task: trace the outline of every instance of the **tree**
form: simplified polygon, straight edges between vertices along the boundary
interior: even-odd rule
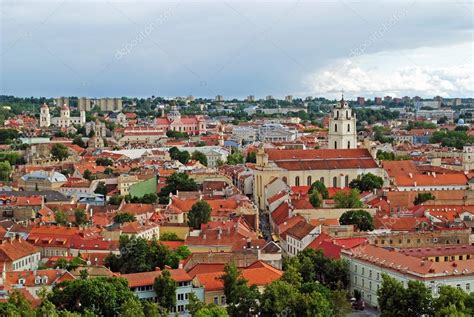
[[[100,166],[113,166],[113,162],[110,158],[104,157],[100,157],[96,159],[96,164]]]
[[[122,203],[123,197],[117,194],[114,195],[109,198],[109,204],[112,205],[120,205],[121,201]]]
[[[313,190],[313,191],[309,196],[309,200],[312,206],[316,208],[317,208],[321,207],[323,202],[318,191],[317,190]]]
[[[414,205],[419,205],[427,201],[431,200],[435,200],[436,198],[432,193],[428,192],[426,193],[419,193],[416,197],[413,202]]]
[[[122,212],[117,214],[116,214],[113,219],[114,223],[122,224],[128,222],[132,222],[136,221],[136,217],[132,214],[127,212]]]
[[[194,160],[195,160],[199,161],[202,165],[207,166],[208,163],[206,155],[202,152],[198,151],[194,151],[191,158]]]
[[[9,161],[3,161],[5,162],[0,162],[0,181],[8,182],[10,179],[10,174],[11,176],[12,169]]]
[[[441,312],[448,310],[453,310],[453,309],[459,313],[465,314],[472,317],[473,307],[466,307],[468,296],[462,289],[460,289],[448,286],[441,286],[439,290],[439,295],[433,302],[433,308],[436,313],[436,316],[452,316],[448,314],[442,314]]]
[[[119,239],[120,247],[120,255],[109,254],[104,261],[106,266],[107,266],[114,272],[119,272],[123,274],[131,273],[152,271],[158,267],[162,269],[166,266],[177,268],[180,260],[186,258],[190,255],[190,251],[186,246],[182,246],[175,250],[171,250],[166,246],[160,243],[154,238],[150,241],[143,238],[130,237],[123,235]]]
[[[175,232],[165,232],[160,235],[160,240],[163,241],[182,241]]]
[[[171,159],[176,160],[178,160],[180,163],[185,164],[189,161],[190,157],[190,154],[186,151],[181,151],[176,147],[172,147],[169,151]]]
[[[78,279],[65,281],[54,286],[51,294],[47,297],[55,306],[73,312],[78,312],[82,313],[88,311],[97,315],[106,316],[117,316],[123,304],[136,298],[133,292],[129,288],[126,280],[121,278],[113,277],[98,277],[91,279]]]
[[[319,192],[324,200],[329,198],[329,194],[327,189],[324,183],[320,181],[316,181],[312,183],[310,189],[308,190],[308,194],[312,194],[315,191]]]
[[[246,158],[245,162],[246,161],[248,163],[256,163],[256,152],[248,152]]]
[[[224,287],[224,292],[226,297],[227,309],[230,316],[243,316],[258,314],[258,305],[259,293],[255,285],[248,287],[247,282],[241,275],[234,263],[227,263],[224,269],[224,274],[219,278],[223,281]]]
[[[83,174],[83,178],[87,180],[91,181],[93,180],[93,176],[91,171],[88,169],[86,169]]]
[[[145,300],[146,301],[142,301],[143,311],[146,317],[164,317],[168,316],[167,312],[161,307],[158,304],[151,301]]]
[[[380,308],[382,317],[392,317],[404,316],[404,289],[402,284],[398,281],[392,278],[385,274],[382,274],[382,285],[377,292],[378,299],[378,303]]]
[[[354,188],[359,190],[359,192],[371,191],[374,189],[378,189],[382,188],[383,184],[383,178],[382,178],[371,173],[367,173],[367,174],[362,175],[362,177],[358,176],[357,179],[352,180],[349,185],[349,187]]]
[[[78,135],[73,139],[72,143],[79,146],[83,148],[86,148],[87,147],[85,143],[82,138],[82,136]]]
[[[164,270],[161,275],[155,278],[154,285],[154,289],[157,295],[159,305],[169,310],[176,305],[176,293],[177,283],[171,278],[171,274],[168,270]]]
[[[333,197],[336,203],[336,208],[359,208],[363,205],[360,199],[359,191],[357,189],[353,189],[348,192],[342,191],[337,192]]]
[[[367,211],[363,210],[350,210],[343,213],[340,218],[339,221],[341,225],[355,225],[359,231],[370,231],[374,229],[373,219],[371,215]]]
[[[191,316],[198,317],[227,317],[229,316],[225,308],[223,307],[208,305],[196,311],[197,312]]]
[[[170,193],[174,194],[178,191],[197,191],[198,187],[195,181],[188,176],[187,174],[183,173],[174,173],[166,179],[166,186],[162,188],[159,194],[160,203],[167,203],[169,199],[169,195]]]
[[[66,214],[62,211],[56,211],[55,214],[55,222],[60,225],[66,225],[67,223],[67,218]]]
[[[188,213],[188,224],[189,226],[199,230],[201,228],[201,224],[206,223],[211,220],[211,213],[212,209],[210,205],[205,201],[204,200],[200,200],[194,204],[191,209]]]
[[[377,292],[379,305],[381,310],[381,316],[385,317],[398,316],[429,316],[433,315],[432,303],[433,301],[431,290],[426,287],[421,281],[409,281],[406,289],[404,288],[402,283],[395,279],[385,274],[382,274],[382,285]],[[444,307],[448,305],[443,305]]]
[[[272,316],[276,316],[280,315],[284,312],[286,312],[286,315],[296,315],[296,307],[302,303],[299,302],[300,296],[297,288],[291,284],[281,280],[276,280],[266,287],[261,299],[261,309],[263,315]]]
[[[122,317],[145,317],[142,306],[138,299],[136,298],[129,298],[120,306],[119,315]]]
[[[61,143],[57,143],[53,145],[50,152],[53,159],[57,160],[62,161],[68,158],[69,154],[68,148],[63,144]]]
[[[98,182],[97,186],[94,192],[94,193],[103,195],[105,197],[107,193],[107,189],[105,183],[106,182]]]
[[[227,159],[227,163],[228,165],[232,165],[243,164],[244,162],[244,158],[241,153],[235,153],[228,155]]]
[[[76,226],[80,226],[86,224],[87,222],[87,216],[84,210],[76,210],[74,216],[75,214],[75,224]]]

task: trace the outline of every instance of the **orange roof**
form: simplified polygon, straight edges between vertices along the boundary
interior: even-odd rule
[[[396,251],[395,249],[387,249],[368,244],[348,250],[342,250],[341,253],[365,262],[394,271],[398,271],[413,276],[417,279],[436,278],[445,278],[451,275],[470,275],[474,274],[474,259],[451,262],[438,262],[426,261],[416,257]]]
[[[256,261],[248,267],[241,270],[242,277],[247,280],[248,285],[264,286],[268,285],[282,277],[283,271],[279,270],[264,262],[260,261]],[[195,275],[196,278],[206,291],[223,290],[224,286],[222,281],[220,279],[221,276],[224,275],[224,271],[215,271],[217,272],[204,273]]]
[[[27,287],[37,287],[38,285],[36,282],[36,277],[40,277],[43,279],[41,285],[50,285],[64,281],[69,280],[75,280],[74,276],[66,270],[60,269],[43,269],[45,270],[27,271],[14,271],[6,273],[6,283],[10,285],[17,284],[19,279],[24,279],[23,285]]]
[[[123,204],[119,210],[121,212],[127,212],[133,214],[155,213],[155,208],[154,206],[150,204],[132,203],[125,203],[127,204]]]
[[[119,277],[125,278],[128,282],[129,287],[137,287],[142,286],[153,285],[156,277],[160,276],[162,272],[161,270],[156,270],[158,271],[144,272],[127,274],[119,275]],[[192,279],[186,271],[182,269],[170,269],[169,271],[173,280],[177,282],[191,281]]]
[[[337,218],[320,218],[318,219],[311,219],[310,222],[311,225],[316,226],[322,225],[327,226],[338,226],[339,224],[339,219]]]
[[[305,150],[283,149],[266,149],[269,161],[273,161],[278,167],[288,170],[308,170],[331,169],[375,168],[377,168],[377,165],[367,149],[339,149],[335,150],[329,149]]]
[[[465,174],[461,173],[457,174],[437,174],[436,176],[428,175],[423,175],[421,174],[410,176],[401,175],[395,176],[395,182],[397,186],[406,186],[410,187],[415,186],[460,186],[468,184],[468,180]]]
[[[11,262],[36,253],[40,252],[35,246],[20,238],[16,238],[14,239],[12,238],[1,241],[0,248],[0,262]]]

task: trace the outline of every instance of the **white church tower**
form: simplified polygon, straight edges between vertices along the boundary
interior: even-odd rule
[[[51,124],[51,117],[49,112],[49,108],[47,104],[45,103],[41,106],[40,113],[40,127],[49,127]]]
[[[332,116],[329,121],[329,125],[328,146],[329,149],[353,149],[357,148],[356,118],[354,111],[349,106],[342,96],[341,102],[334,107]]]

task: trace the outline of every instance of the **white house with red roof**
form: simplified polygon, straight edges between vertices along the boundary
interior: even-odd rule
[[[38,265],[41,258],[41,254],[39,248],[38,248],[19,237],[5,239],[0,242],[0,266],[4,265],[6,271],[13,271],[34,270],[38,268]]]
[[[176,294],[176,306],[171,309],[171,313],[175,313],[181,316],[191,316],[188,309],[189,303],[189,297],[192,292],[202,301],[204,300],[204,295],[202,287],[194,287],[192,283],[192,278],[184,269],[171,269],[167,268],[171,275],[171,278],[177,283]],[[150,300],[157,301],[157,295],[153,287],[155,279],[163,273],[159,268],[157,270],[149,272],[132,273],[128,274],[119,275],[119,277],[126,279],[131,290],[140,300]]]

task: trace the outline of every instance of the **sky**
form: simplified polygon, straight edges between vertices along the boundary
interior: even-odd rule
[[[340,96],[342,90],[347,98],[391,95],[397,97],[416,95],[429,98],[438,95],[446,97],[474,97],[474,5],[473,1],[311,1],[174,1],[170,2],[154,1],[34,1],[0,0],[0,94],[27,96],[147,97],[152,95],[170,97],[192,95],[199,97],[213,97],[219,94],[228,99],[254,95],[259,98],[269,95],[280,97],[290,94],[297,97],[318,96],[333,98]]]

